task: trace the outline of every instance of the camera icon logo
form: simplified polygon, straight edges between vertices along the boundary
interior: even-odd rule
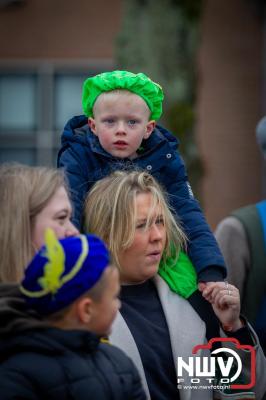
[[[201,383],[204,379],[211,383],[218,382],[223,385],[229,385],[231,389],[245,389],[245,390],[253,388],[255,384],[256,368],[256,356],[254,347],[250,345],[242,345],[236,338],[213,338],[206,344],[196,345],[192,351],[192,356],[185,360],[181,357],[178,357],[177,363],[178,383],[184,381],[182,378],[184,373],[189,376],[191,383]],[[245,373],[244,380],[241,374],[243,371],[243,367],[241,359],[241,354],[244,350],[246,359],[249,354],[249,359],[250,365],[248,369],[250,373],[246,373],[247,370],[245,365]],[[201,350],[205,355],[208,350],[210,354],[209,356],[197,355]],[[221,348],[216,346],[220,344]]]

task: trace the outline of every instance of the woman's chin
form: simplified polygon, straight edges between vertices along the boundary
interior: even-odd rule
[[[146,280],[153,278],[157,273],[159,268],[159,262],[152,264],[148,266],[144,273],[145,277],[146,275],[146,277],[145,281]]]
[[[125,283],[132,284],[136,284],[141,283],[148,280],[152,278],[157,274],[159,267],[159,262],[157,261],[156,263],[152,262],[146,263],[140,269],[136,271],[136,270],[131,274],[124,273],[126,274],[121,273],[120,278],[120,282],[123,284],[127,284]],[[123,272],[123,268],[121,268],[122,270]]]

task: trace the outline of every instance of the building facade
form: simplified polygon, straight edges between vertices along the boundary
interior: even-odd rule
[[[114,64],[113,52],[116,34],[119,28],[121,4],[119,0],[108,2],[102,0],[96,1],[81,0],[9,1],[0,0],[0,7],[0,162],[14,160],[33,165],[55,165],[56,155],[60,140],[60,135],[67,120],[71,117],[82,113],[81,104],[81,93],[82,83],[85,77],[108,69],[112,69]]]
[[[0,0],[0,162],[14,160],[33,165],[55,165],[62,129],[68,118],[81,112],[81,85],[85,77],[115,67],[115,45],[122,18],[122,0],[105,1],[77,0]],[[255,138],[255,127],[259,119],[266,113],[265,72],[265,19],[261,12],[262,8],[255,8],[252,0],[235,0],[229,3],[222,0],[205,0],[202,14],[200,47],[198,53],[198,78],[195,134],[198,148],[204,167],[204,175],[201,182],[202,204],[209,223],[213,229],[221,219],[235,208],[259,200],[266,192],[263,185],[264,167]]]

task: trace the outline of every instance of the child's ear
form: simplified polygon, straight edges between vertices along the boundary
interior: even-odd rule
[[[88,298],[90,297],[85,297],[81,299],[80,299],[77,304],[77,311],[78,317],[81,323],[83,324],[87,324],[91,321],[92,313],[92,299]]]
[[[143,138],[146,139],[148,139],[151,134],[155,128],[156,123],[155,120],[152,120],[148,122],[146,126],[146,131]]]
[[[89,117],[88,120],[88,124],[92,132],[97,136],[96,129],[96,125],[95,120],[91,117]]]

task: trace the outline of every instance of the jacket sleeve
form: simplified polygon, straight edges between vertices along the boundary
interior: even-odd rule
[[[205,271],[206,269],[214,266],[219,269],[221,278],[216,280],[222,280],[226,275],[226,270],[224,260],[214,236],[205,218],[198,201],[195,199],[189,183],[184,163],[177,149],[173,155],[172,160],[165,166],[163,173],[164,179],[162,179],[169,195],[170,204],[174,209],[176,214],[180,220],[181,224],[187,235],[188,239],[188,253],[194,265],[198,275]]]
[[[129,359],[130,362],[132,366],[131,368],[133,376],[132,383],[132,390],[130,399],[135,400],[143,400],[147,399],[146,395],[143,388],[141,381],[140,376],[133,362]]]
[[[82,161],[84,158],[70,147],[66,148],[59,152],[57,166],[64,169],[66,177],[70,192],[70,197],[72,202],[73,208],[73,214],[72,221],[79,230],[81,229],[82,217],[82,212],[86,195],[91,186],[92,186],[93,182],[89,182],[87,175],[87,166],[83,165]],[[82,151],[82,146],[80,146],[80,150]]]
[[[148,399],[144,391],[139,372],[131,358],[120,348],[112,344],[101,344],[101,349],[104,353],[108,362],[109,373],[106,376],[106,378],[111,384],[117,399],[143,400]],[[110,363],[113,365],[110,371]],[[120,393],[120,396],[117,394]]]
[[[251,258],[247,236],[244,228],[241,222],[233,216],[229,216],[222,220],[218,225],[214,233],[224,257],[228,270],[228,281],[235,285],[239,289],[241,298],[243,297],[245,280],[249,272],[251,262]]]
[[[258,338],[256,333],[250,324],[246,320],[246,330],[247,328],[251,337],[252,344],[255,354],[255,369],[251,364],[250,350],[245,349],[241,348],[241,341],[238,336],[237,332],[229,334],[221,330],[220,335],[222,337],[231,336],[229,337],[234,337],[238,340],[240,344],[239,348],[232,344],[225,344],[225,347],[229,347],[236,351],[241,358],[242,366],[241,376],[244,383],[247,384],[252,382],[252,374],[256,373],[255,374],[255,386],[248,390],[252,393],[255,393],[254,397],[250,396],[251,400],[253,398],[259,400],[264,399],[266,394],[266,376],[265,372],[266,364],[266,360]],[[246,398],[244,396],[240,398]],[[234,396],[231,397],[234,398]]]
[[[256,333],[249,323],[248,325],[250,330],[253,337],[254,342],[254,346],[256,353],[256,381],[254,389],[255,389],[256,398],[257,400],[264,399],[265,399],[266,393],[266,376],[265,372],[266,364],[266,359],[260,344]],[[250,359],[248,359],[247,362],[247,375],[251,373],[249,365],[250,365]],[[245,366],[245,358],[243,362],[244,368]]]

